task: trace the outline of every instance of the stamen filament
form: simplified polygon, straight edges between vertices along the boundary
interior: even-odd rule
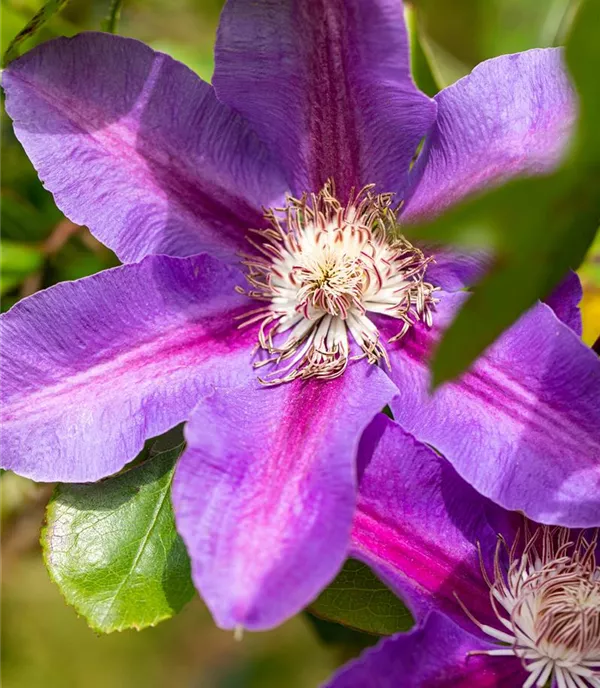
[[[332,183],[328,183],[319,194],[306,194],[299,199],[289,198],[285,207],[267,210],[265,216],[270,226],[265,229],[253,229],[248,240],[255,253],[241,256],[251,290],[236,289],[254,299],[266,302],[265,307],[249,311],[240,327],[261,322],[258,334],[258,346],[270,356],[255,363],[256,367],[271,365],[275,368],[261,381],[265,384],[278,384],[298,378],[334,379],[344,372],[350,360],[366,358],[369,363],[390,365],[389,356],[369,313],[399,320],[399,330],[389,343],[399,340],[419,321],[431,327],[436,288],[423,279],[431,259],[398,234],[397,208],[392,208],[392,194],[373,195],[371,186],[365,187],[344,206],[336,199]],[[281,337],[286,331],[289,335],[281,342]]]

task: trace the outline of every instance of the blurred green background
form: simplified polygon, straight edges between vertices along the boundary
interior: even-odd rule
[[[240,643],[216,628],[198,598],[177,617],[152,629],[97,637],[64,601],[46,573],[40,555],[39,532],[51,487],[38,485],[6,473],[0,482],[2,502],[2,685],[6,688],[93,688],[97,686],[163,688],[186,686],[201,688],[275,688],[285,683],[288,688],[315,687],[352,651],[351,645],[332,643],[316,632],[313,623],[304,616],[292,620],[274,632],[246,635]],[[1,207],[2,250],[0,259],[2,307],[4,311],[19,299],[56,282],[77,278],[117,264],[116,257],[85,230],[65,220],[43,188],[2,114]],[[564,0],[419,0],[416,5],[421,49],[415,57],[416,74],[423,89],[433,93],[432,76],[444,86],[468,72],[474,64],[493,55],[558,44],[563,40],[578,1]],[[221,0],[125,0],[117,33],[138,38],[188,64],[205,79],[211,79],[212,51]],[[109,0],[74,0],[37,35],[36,41],[100,27],[108,12]],[[584,283],[584,339],[592,345],[600,333],[600,245],[598,241],[580,272]],[[38,0],[0,0],[2,51],[40,7]]]

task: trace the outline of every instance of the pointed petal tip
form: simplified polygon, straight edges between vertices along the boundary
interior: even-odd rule
[[[190,554],[195,584],[221,627],[233,630],[240,625],[251,630],[265,630],[278,625],[310,603],[337,574],[347,556],[355,501],[355,462],[357,446],[363,428],[396,391],[384,373],[365,364],[351,367],[342,377],[325,383],[311,379],[264,389],[253,383],[230,392],[218,390],[195,409],[187,431],[188,447],[177,466],[173,489],[173,501],[177,526]]]

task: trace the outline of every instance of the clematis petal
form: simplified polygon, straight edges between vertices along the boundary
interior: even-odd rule
[[[219,391],[199,405],[187,427],[188,448],[177,467],[173,490],[173,500],[177,526],[191,555],[193,579],[219,626],[226,628],[244,627],[254,630],[272,628],[307,605],[336,574],[347,555],[355,496],[355,456],[362,429],[394,394],[394,387],[381,370],[367,365],[355,365],[337,380],[297,382],[272,388],[245,387],[226,393]]]
[[[391,406],[396,419],[404,429],[446,456],[461,476],[483,494],[507,509],[524,511],[532,520],[571,527],[600,526],[600,360],[545,304],[537,304],[511,328],[457,381],[447,383],[433,393],[429,393],[430,377],[427,364],[432,349],[456,308],[467,295],[442,293],[432,331],[417,325],[390,352],[393,379],[397,381],[400,393]],[[394,334],[387,319],[381,318],[377,324],[383,336]]]
[[[447,461],[403,431],[397,423],[380,413],[363,433],[358,452],[359,489],[353,526],[351,555],[364,561],[410,605],[417,619],[433,606],[470,630],[476,630],[454,597],[459,597],[482,623],[495,623],[489,602],[489,590],[482,576],[477,543],[479,543],[486,567],[491,571],[498,533],[488,525],[489,512],[504,512],[462,480]],[[502,532],[509,542],[513,541],[514,531]]]
[[[250,3],[245,0],[229,0],[222,14],[217,41],[214,83],[219,98],[242,113],[277,156],[286,171],[294,192],[318,191],[330,177],[334,179],[339,199],[346,200],[352,187],[359,188],[368,183],[376,183],[382,192],[401,192],[405,186],[408,167],[418,143],[435,119],[435,103],[417,90],[410,75],[408,44],[401,3],[396,0],[262,0]]]
[[[85,33],[70,39],[64,38],[46,42],[10,65],[3,75],[7,111],[13,120],[15,132],[58,206],[74,222],[85,225],[124,261],[136,261],[148,254],[190,255],[205,252],[225,258],[246,247],[245,230],[263,225],[261,204],[269,205],[284,194],[287,186],[265,149],[243,120],[217,99],[212,88],[183,65],[137,41],[107,34]]]
[[[233,291],[241,274],[206,256],[183,259],[156,256],[77,281],[63,283],[23,300],[0,319],[2,346],[0,367],[2,403],[1,466],[38,481],[93,481],[117,471],[138,453],[146,439],[161,433],[186,419],[202,397],[211,393],[215,385],[236,384],[253,375],[250,361],[255,333],[236,330],[235,314],[246,308],[246,298]]]
[[[421,156],[411,173],[411,186],[403,211],[403,220],[409,221],[437,214],[472,193],[515,175],[546,173],[558,164],[569,142],[576,116],[576,99],[564,65],[561,49],[538,49],[495,58],[478,65],[471,74],[445,89],[436,96],[438,115],[436,123],[428,137]]]
[[[490,257],[483,251],[473,252],[469,254],[463,254],[440,247],[420,246],[427,254],[435,254],[435,261],[428,267],[426,275],[427,280],[444,291],[453,292],[467,289],[480,279],[490,267],[491,263]],[[581,282],[577,274],[572,270],[567,275],[558,285],[544,300],[552,309],[560,320],[570,327],[579,337],[582,333],[582,319],[579,305],[583,295]]]
[[[435,261],[428,266],[426,276],[427,280],[437,287],[450,292],[467,289],[483,276],[490,265],[490,257],[485,251],[474,251],[470,253],[459,253],[446,247],[436,247],[425,245],[419,247],[428,255],[435,255]]]
[[[474,637],[461,629],[440,614],[432,613],[424,625],[406,634],[397,635],[382,641],[375,647],[365,651],[362,656],[343,667],[327,686],[327,688],[425,688],[515,688],[524,684],[528,673],[522,668],[520,660],[514,657],[467,656],[469,651],[493,649],[491,644]]]

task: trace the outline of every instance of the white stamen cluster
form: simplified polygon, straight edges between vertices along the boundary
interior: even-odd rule
[[[392,195],[372,195],[372,187],[365,187],[345,205],[337,201],[330,182],[319,194],[305,194],[301,199],[289,198],[285,207],[266,212],[270,226],[265,230],[253,230],[249,240],[257,253],[242,256],[250,289],[239,291],[268,304],[247,314],[243,325],[261,321],[258,338],[259,346],[269,354],[268,359],[257,362],[256,367],[271,364],[275,368],[262,383],[277,384],[300,378],[334,379],[344,372],[350,360],[364,358],[373,364],[383,360],[389,367],[389,359],[378,330],[367,313],[376,313],[399,319],[399,332],[390,341],[398,340],[419,320],[431,327],[434,287],[423,280],[430,259],[397,233],[397,212],[392,207]],[[357,354],[352,355],[348,332],[357,346]]]
[[[469,615],[482,631],[508,646],[495,650],[483,651],[474,654],[513,656],[520,658],[529,675],[522,688],[543,688],[551,682],[559,688],[600,688],[600,567],[596,562],[597,532],[589,542],[582,533],[574,543],[567,528],[539,527],[526,544],[522,556],[516,556],[516,542],[508,554],[508,569],[504,572],[501,562],[501,555],[506,548],[503,540],[499,541],[494,563],[494,580],[490,580],[482,566],[490,591],[490,599],[495,613],[505,630],[501,630],[479,623]]]

